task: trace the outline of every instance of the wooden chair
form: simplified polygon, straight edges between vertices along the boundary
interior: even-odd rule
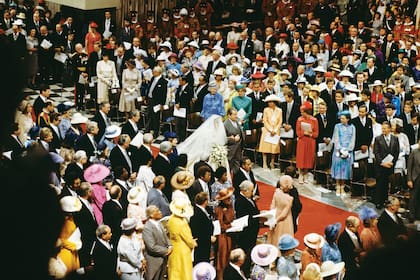
[[[255,164],[257,160],[258,146],[258,131],[257,129],[254,129],[250,130],[246,130],[244,134],[243,147],[243,152],[251,152],[253,156],[254,160],[254,162]]]
[[[315,158],[315,162],[313,172],[317,182],[323,184],[321,183],[325,182],[325,186],[328,190],[331,186],[330,182],[331,178],[331,152],[325,151],[323,151],[321,155],[317,153]],[[320,178],[321,175],[325,176],[325,178]]]

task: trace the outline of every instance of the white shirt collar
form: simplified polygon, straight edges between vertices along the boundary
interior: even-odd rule
[[[397,220],[396,215],[391,212],[387,209],[385,209],[385,211],[394,221],[395,222],[397,223]]]
[[[163,153],[159,152],[160,157],[161,156],[169,162],[170,162],[169,158],[165,155]]]

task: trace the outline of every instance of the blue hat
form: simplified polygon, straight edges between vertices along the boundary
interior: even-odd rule
[[[61,103],[57,105],[57,111],[60,113],[66,112],[67,111],[74,107],[73,105],[66,102],[62,103]]]
[[[322,39],[319,39],[318,43],[320,44],[324,44],[326,42]]]
[[[306,58],[304,62],[306,64],[311,64],[315,63],[316,60],[315,59],[313,56],[310,56]]]
[[[272,73],[277,73],[275,69],[273,67],[269,67],[266,71],[267,74],[271,72]]]
[[[295,238],[289,234],[284,234],[280,237],[278,246],[280,250],[289,250],[295,248],[299,245],[299,241]]]
[[[39,135],[40,129],[40,127],[38,126],[33,126],[29,131],[29,133],[28,133],[31,139],[35,140]]]
[[[351,114],[349,110],[344,110],[337,113],[338,118],[339,117],[343,116],[343,115],[348,117],[349,119],[351,116]]]
[[[338,234],[341,228],[341,223],[337,223],[333,224],[330,224],[326,226],[324,233],[325,233],[325,237],[327,240],[328,241],[334,241]]]
[[[365,221],[379,217],[375,210],[369,207],[365,206],[364,206],[360,209],[359,214],[359,216],[362,221]]]
[[[170,138],[177,138],[177,136],[175,132],[171,131],[166,131],[163,136],[164,136],[165,140],[168,140]]]
[[[241,83],[250,83],[250,80],[245,77],[241,77],[240,82]]]

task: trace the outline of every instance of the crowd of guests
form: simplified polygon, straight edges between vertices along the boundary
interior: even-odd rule
[[[152,12],[141,22],[134,11],[124,19],[123,26],[117,26],[109,10],[99,22],[77,23],[71,17],[53,16],[44,3],[32,8],[23,1],[1,3],[0,39],[13,48],[20,65],[25,69],[28,86],[40,91],[33,103],[27,95],[19,104],[14,121],[10,126],[3,156],[13,161],[45,155],[53,162],[47,181],[59,200],[64,219],[54,253],[50,257],[50,275],[55,278],[76,279],[80,277],[123,279],[267,279],[271,276],[298,279],[336,278],[338,273],[349,279],[357,279],[359,267],[372,249],[393,246],[409,236],[398,214],[400,203],[396,198],[388,199],[390,181],[400,180],[399,186],[410,190],[409,214],[412,221],[419,219],[418,192],[419,188],[420,38],[414,23],[414,1],[355,1],[346,5],[333,1],[261,1],[265,25],[253,27],[246,20],[232,24],[229,32],[214,29],[211,23],[212,2],[200,1],[191,6],[163,10],[158,20]],[[363,208],[359,217],[349,216],[342,231],[339,224],[328,225],[323,233],[311,233],[305,236],[300,268],[296,267],[295,251],[300,242],[293,236],[297,230],[297,218],[302,209],[292,178],[297,173],[299,186],[309,183],[309,173],[325,159],[335,181],[337,196],[344,195],[357,170],[364,169],[363,178],[376,177],[376,185],[373,199],[376,209]],[[215,114],[223,117],[227,139],[229,166],[215,169],[208,163],[208,154],[194,164],[194,172],[189,171],[187,154],[177,154],[177,145],[188,137],[187,130],[194,115],[203,123]],[[255,147],[262,155],[262,168],[274,168],[286,149],[288,158],[296,158],[296,169],[280,178],[270,208],[276,210],[275,223],[269,226],[266,244],[256,244],[262,221],[254,216],[262,213],[257,206],[260,193],[252,171],[252,161],[242,154],[247,137],[257,135]],[[50,83],[70,81],[75,90],[74,102],[57,104],[51,97]],[[88,93],[96,104],[95,115],[91,120],[84,116]],[[117,125],[110,120],[111,104],[126,117],[122,124]],[[161,133],[165,139],[160,143],[158,155],[153,155],[152,144]],[[162,131],[168,121],[174,125],[174,131]],[[238,218],[246,219],[246,226],[237,228]],[[376,211],[385,208],[379,218]]]

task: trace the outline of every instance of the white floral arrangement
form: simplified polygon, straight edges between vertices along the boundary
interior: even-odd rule
[[[228,150],[226,146],[227,145],[214,144],[212,148],[211,152],[209,156],[209,163],[211,163],[216,168],[220,166],[228,167],[228,159],[227,154],[228,156]]]

